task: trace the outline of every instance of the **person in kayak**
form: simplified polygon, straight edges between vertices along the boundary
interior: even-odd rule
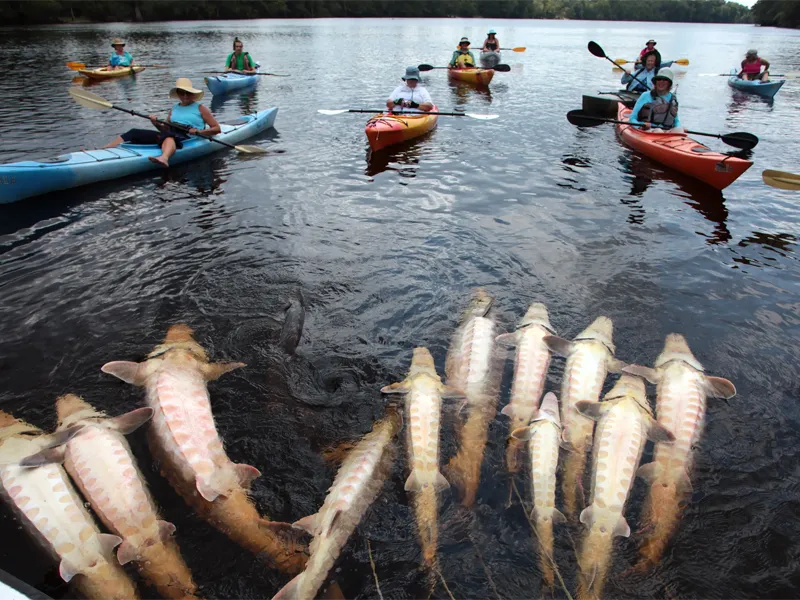
[[[405,83],[397,87],[392,93],[386,104],[390,112],[397,107],[401,108],[403,112],[428,112],[432,110],[434,106],[430,94],[427,89],[423,87],[419,84],[420,78],[420,73],[418,67],[410,66],[406,68],[405,76],[401,78]]]
[[[451,68],[474,68],[476,64],[475,58],[471,50],[469,50],[470,43],[468,37],[462,37],[459,43],[459,48],[454,51],[449,66]]]
[[[256,72],[256,62],[248,53],[243,51],[243,42],[236,37],[233,43],[233,52],[229,54],[226,60],[226,71],[238,71],[246,73],[252,73]]]
[[[500,46],[499,40],[496,37],[496,32],[494,29],[490,29],[484,42],[481,51],[484,52],[496,52],[499,50]]]
[[[765,83],[769,81],[768,71],[771,64],[765,59],[759,57],[757,49],[751,49],[747,51],[745,58],[741,64],[742,68],[737,77],[747,80],[755,80],[759,79]],[[765,67],[763,73],[761,70],[762,65]]]
[[[114,50],[109,60],[109,67],[111,70],[115,70],[127,68],[134,66],[134,60],[131,54],[125,50],[125,42],[119,38],[112,39],[111,45]]]
[[[644,92],[653,88],[652,80],[658,71],[656,67],[656,56],[654,51],[645,55],[643,59],[644,63],[633,73],[627,68],[621,79],[621,84],[627,84],[626,90],[629,92],[638,93]]]
[[[199,136],[210,137],[220,133],[221,127],[207,107],[198,103],[205,93],[201,90],[193,88],[191,80],[187,78],[178,78],[174,87],[169,91],[169,96],[180,100],[170,110],[165,121],[189,127],[188,133],[181,130],[173,129],[166,125],[161,125],[156,122],[157,118],[151,114],[150,119],[158,131],[146,129],[132,129],[122,134],[103,148],[109,148],[118,146],[123,143],[136,144],[157,144],[161,146],[162,152],[161,156],[148,156],[149,160],[165,167],[169,167],[169,160],[176,150],[183,147],[182,142],[186,140],[191,136]]]
[[[650,38],[646,44],[645,48],[641,50],[640,54],[635,63],[635,68],[639,68],[644,61],[645,56],[649,53],[655,53],[656,59],[656,70],[660,69],[662,59],[659,51],[655,49],[656,41]]]
[[[663,68],[653,78],[653,90],[642,93],[631,112],[629,122],[645,131],[653,129],[657,132],[683,133],[684,129],[680,124],[678,116],[678,101],[676,95],[670,91],[673,84],[673,74],[670,68]]]

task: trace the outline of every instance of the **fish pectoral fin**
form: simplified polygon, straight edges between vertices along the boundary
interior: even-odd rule
[[[574,343],[558,336],[552,335],[542,337],[543,341],[551,351],[562,356],[567,357],[572,351],[574,347]]]
[[[70,582],[75,575],[80,574],[79,570],[65,559],[60,562],[59,568],[59,573],[62,579],[66,582]]]
[[[514,430],[510,433],[510,437],[516,440],[523,441],[527,441],[531,439],[532,433],[531,426],[524,426],[526,427],[521,427]]]
[[[441,389],[440,395],[443,400],[463,400],[467,398],[466,393],[460,390],[450,386],[444,385]]]
[[[609,357],[606,362],[606,368],[609,373],[620,373],[626,365],[624,361],[617,359],[613,357]]]
[[[253,481],[263,474],[256,468],[247,464],[235,464],[234,466],[239,483],[246,489],[250,488]]]
[[[434,485],[436,491],[438,492],[450,488],[450,484],[441,472],[437,470],[436,479]]]
[[[384,386],[381,390],[381,393],[386,394],[408,394],[411,390],[411,386],[407,382],[403,381]]]
[[[105,373],[110,374],[130,384],[140,386],[144,386],[146,381],[143,364],[127,361],[113,361],[103,365],[100,370]]]
[[[575,404],[575,408],[579,413],[588,418],[598,421],[608,409],[607,403],[588,401],[580,401]]]
[[[496,343],[507,348],[514,348],[517,344],[517,335],[514,331],[510,333],[506,333],[499,335],[495,338]]]
[[[647,438],[654,442],[667,443],[671,443],[675,441],[675,437],[673,433],[657,421],[655,419],[651,419]]]
[[[706,386],[706,391],[709,396],[720,398],[729,399],[736,395],[736,389],[733,383],[726,379],[712,376],[705,376]]]
[[[412,470],[404,485],[404,490],[407,491],[418,492],[422,489],[422,485],[420,481],[416,470]]]
[[[139,554],[136,548],[128,540],[124,540],[117,550],[117,558],[120,565],[124,565],[132,561],[137,561],[139,558]]]
[[[198,492],[206,501],[211,502],[215,501],[222,494],[207,483],[198,475],[196,478],[196,487]]]
[[[207,381],[213,381],[227,373],[238,368],[245,367],[247,364],[240,362],[218,362],[216,363],[206,363],[201,366],[201,371]]]
[[[580,514],[579,520],[583,524],[588,528],[591,528],[594,522],[593,508],[592,504],[584,509]]]
[[[651,462],[640,466],[636,473],[636,475],[648,483],[651,484],[658,478],[662,471],[662,470],[659,464],[655,462]]]
[[[63,445],[73,438],[84,429],[85,425],[82,424],[78,424],[52,434],[46,437],[47,443],[45,448],[54,448]]]
[[[641,377],[653,384],[657,383],[660,378],[657,371],[649,367],[637,365],[628,365],[621,368],[621,371],[624,373]]]
[[[170,522],[162,520],[158,520],[159,536],[162,542],[167,542],[175,532],[176,528],[174,524]]]
[[[508,405],[504,406],[502,410],[500,411],[502,415],[504,415],[510,418],[513,418],[514,414],[514,409],[512,404],[506,404]]]
[[[613,536],[618,537],[630,537],[631,530],[624,516],[620,516],[620,517],[613,531]]]
[[[290,581],[273,596],[272,600],[289,600],[297,597],[300,584],[304,573],[301,573],[296,576]]]
[[[292,528],[303,530],[314,536],[316,535],[319,527],[319,512],[302,518],[292,524]]]
[[[148,407],[143,407],[135,410],[109,420],[110,426],[124,435],[128,435],[143,425],[152,418],[155,409]]]
[[[114,549],[118,546],[123,542],[122,538],[116,535],[100,533],[97,537],[103,550],[104,554],[109,555],[113,554]]]
[[[57,447],[46,449],[23,459],[17,464],[22,467],[36,467],[51,464],[60,464],[64,462],[66,448],[62,445]]]
[[[552,520],[554,524],[563,524],[567,522],[567,520],[564,514],[556,508],[553,508],[552,516]]]

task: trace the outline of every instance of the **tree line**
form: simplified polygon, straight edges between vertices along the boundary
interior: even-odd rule
[[[759,0],[751,9],[754,22],[764,26],[771,26],[795,28],[800,28],[800,3],[796,0]]]
[[[5,25],[82,22],[193,20],[277,18],[374,17],[467,17],[539,19],[629,20],[716,23],[751,22],[751,11],[737,2],[722,0],[416,0],[193,0],[6,0],[0,2],[0,22]],[[760,0],[758,5],[800,5],[796,0]]]

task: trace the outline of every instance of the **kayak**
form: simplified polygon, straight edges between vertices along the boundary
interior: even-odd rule
[[[716,152],[690,138],[686,133],[652,133],[643,131],[629,124],[616,124],[617,132],[622,141],[632,148],[660,163],[705,182],[717,189],[721,190],[727,187],[747,170],[753,163],[749,161]],[[631,113],[630,109],[620,104],[618,111],[618,120],[626,121]]]
[[[487,86],[491,81],[495,72],[493,69],[472,68],[450,68],[448,71],[449,76],[456,80],[467,82],[473,84]]]
[[[124,69],[116,69],[112,70],[106,67],[102,67],[97,69],[87,69],[79,70],[78,73],[92,79],[106,79],[123,77],[127,77],[139,73],[147,68],[139,65]]]
[[[481,52],[479,58],[480,62],[483,67],[493,67],[501,62],[501,53],[498,51],[489,51],[487,52]]]
[[[386,147],[418,137],[434,129],[437,124],[438,116],[421,113],[414,113],[401,116],[397,114],[384,113],[373,117],[366,123],[365,130],[372,151],[376,151]],[[431,111],[438,111],[435,105]]]
[[[217,76],[205,77],[204,79],[207,86],[213,95],[219,95],[227,93],[234,90],[243,88],[256,84],[259,78],[259,75],[246,75],[235,73],[228,73]]]
[[[739,71],[734,68],[730,70],[731,75],[728,80],[729,85],[733,88],[741,91],[750,92],[768,98],[773,98],[785,83],[785,80],[770,81],[765,83],[758,80],[747,80],[736,77]]]
[[[124,143],[117,147],[76,152],[38,161],[25,161],[0,165],[0,204],[12,203],[29,197],[162,168],[147,158],[160,155],[162,151],[158,145],[141,145]],[[221,124],[222,132],[215,138],[228,143],[236,144],[273,126],[278,108],[271,109],[240,117],[232,121]],[[184,141],[181,149],[177,150],[170,160],[170,165],[179,164],[226,148],[222,145],[206,140],[198,136]]]

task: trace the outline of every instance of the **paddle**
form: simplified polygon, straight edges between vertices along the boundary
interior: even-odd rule
[[[499,50],[510,50],[516,52],[524,52],[526,51],[526,47],[516,47],[512,48],[499,48]]]
[[[764,170],[762,173],[762,180],[769,186],[781,189],[797,191],[800,190],[800,175],[776,170]]]
[[[595,41],[590,41],[588,44],[588,49],[594,56],[604,58],[610,62],[616,67],[618,66],[607,56],[602,48]],[[650,88],[646,81],[643,81],[637,77],[633,73],[632,77],[646,88],[650,90]]]
[[[800,72],[790,72],[783,74],[774,74],[769,71],[769,75],[772,77],[795,78],[800,77]],[[736,73],[733,74],[729,73],[703,73],[698,76],[719,76],[730,77],[738,74]]]
[[[68,92],[78,104],[88,108],[102,110],[113,109],[150,120],[149,116],[132,110],[113,105],[112,103],[97,95],[75,87],[71,87]],[[233,145],[223,141],[212,137],[198,136],[236,150],[242,153],[254,154],[259,153],[267,153],[268,151],[257,146]],[[188,133],[190,128],[185,126],[156,119],[156,123],[181,131]]]
[[[737,148],[748,150],[754,147],[758,144],[759,140],[755,135],[745,132],[738,132],[722,135],[686,130],[685,133],[696,135],[712,137],[720,139],[727,144]],[[567,119],[571,124],[582,127],[591,127],[596,126],[603,122],[608,123],[631,125],[628,121],[604,118],[587,115],[581,110],[574,110],[567,113]]]
[[[67,62],[66,65],[69,69],[74,70],[86,70],[87,66],[83,63],[79,62]],[[138,66],[150,68],[167,68],[167,65],[142,65],[137,63],[132,66]],[[88,69],[92,69],[103,68],[109,65],[104,65],[101,67],[92,67]]]
[[[289,77],[290,75],[277,74],[271,73],[263,73],[259,72],[253,73],[248,73],[240,71],[234,70],[229,71],[205,71],[200,73],[207,74],[224,74],[233,73],[243,75],[253,75],[270,76],[285,77]]]
[[[498,118],[500,115],[492,114],[483,114],[460,112],[424,112],[420,113],[412,112],[395,111],[390,114],[403,114],[416,116],[423,115],[452,116],[464,116],[480,120],[492,120]],[[389,114],[389,110],[369,109],[318,109],[319,113],[327,115],[336,115],[346,113],[358,113]]]
[[[613,61],[616,65],[620,65],[638,62],[636,61],[630,61],[622,58],[618,58]],[[681,58],[682,59],[673,60],[672,62],[679,65],[688,66],[690,63],[689,59]],[[667,62],[669,61],[664,61]]]
[[[492,67],[473,67],[478,68],[485,70],[493,70],[501,72],[508,72],[512,69],[508,64],[499,64]],[[427,64],[421,64],[417,66],[420,71],[429,71],[435,69],[450,69],[450,66],[441,67],[437,67]]]

